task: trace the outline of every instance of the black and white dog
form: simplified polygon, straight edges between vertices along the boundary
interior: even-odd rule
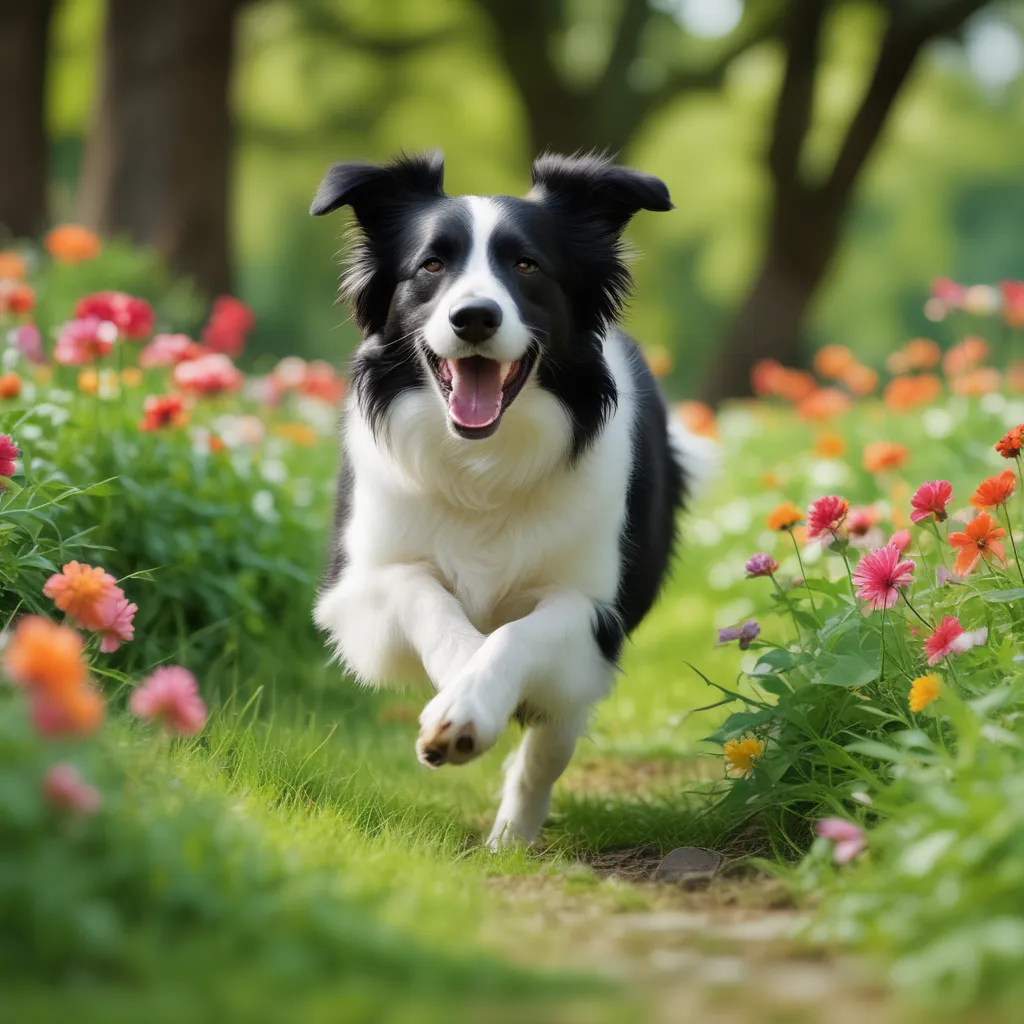
[[[635,344],[615,326],[631,284],[621,233],[638,210],[667,211],[672,205],[664,182],[596,156],[543,156],[534,163],[528,197],[445,195],[441,154],[400,158],[385,166],[341,163],[330,168],[311,206],[316,216],[350,205],[359,229],[340,293],[352,308],[363,339],[351,366],[352,388],[345,413],[331,565],[314,613],[345,666],[367,685],[427,677],[437,691],[420,716],[417,757],[430,767],[468,762],[490,749],[514,716],[527,728],[509,769],[490,845],[532,840],[547,816],[552,786],[566,767],[593,705],[610,692],[623,642],[653,604],[669,565],[686,478],[683,455],[654,380]]]

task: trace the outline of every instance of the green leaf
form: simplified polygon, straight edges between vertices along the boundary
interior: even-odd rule
[[[1006,603],[1018,600],[1024,600],[1024,587],[989,591],[981,593],[982,599],[990,603]]]

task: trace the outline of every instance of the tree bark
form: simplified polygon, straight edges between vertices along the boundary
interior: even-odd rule
[[[230,90],[234,51],[236,16],[243,0],[109,0],[100,97],[86,154],[79,199],[83,221],[104,234],[124,235],[137,244],[153,246],[175,271],[193,277],[200,288],[210,294],[231,291],[230,216],[233,129]]]
[[[7,155],[0,170],[0,224],[15,237],[28,237],[38,235],[47,225],[47,194],[48,168],[45,118],[46,60],[50,24],[55,0],[4,0],[0,5],[0,125]]]

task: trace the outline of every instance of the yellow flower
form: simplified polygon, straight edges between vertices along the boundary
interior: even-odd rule
[[[913,679],[909,696],[909,706],[911,711],[916,712],[920,711],[938,698],[940,694],[941,682],[940,677],[934,674],[929,674]]]
[[[121,382],[127,387],[133,388],[141,386],[143,382],[143,374],[138,368],[132,367],[125,368],[121,375]]]
[[[726,775],[730,778],[748,778],[752,776],[754,768],[754,762],[763,755],[766,745],[764,741],[755,737],[748,736],[741,739],[726,741],[723,746],[723,752],[726,765]]]

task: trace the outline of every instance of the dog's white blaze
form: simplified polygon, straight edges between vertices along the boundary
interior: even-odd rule
[[[508,364],[525,355],[531,340],[530,331],[520,317],[518,308],[505,286],[495,275],[489,259],[490,238],[501,219],[501,206],[488,197],[468,196],[466,200],[471,218],[471,248],[466,263],[457,277],[448,287],[428,320],[423,333],[426,341],[436,354],[443,358],[456,358],[480,354]],[[495,335],[482,345],[470,345],[459,338],[452,329],[449,318],[450,311],[458,302],[473,298],[487,298],[497,303],[502,313],[502,323]]]
[[[509,770],[491,843],[533,839],[546,814],[552,785],[563,771],[594,702],[608,694],[614,675],[594,641],[594,601],[612,603],[618,587],[621,537],[632,465],[633,383],[621,337],[614,331],[604,340],[604,353],[619,391],[618,407],[589,450],[570,468],[565,464],[572,428],[559,400],[530,382],[507,411],[500,429],[491,437],[470,442],[450,435],[443,407],[425,390],[401,395],[389,413],[387,443],[376,441],[353,396],[347,405],[346,441],[355,480],[349,521],[342,540],[347,558],[343,575],[319,600],[315,619],[331,635],[341,661],[366,684],[380,686],[426,675],[439,691],[420,717],[424,729],[471,724],[482,750],[493,744],[522,700],[545,716],[544,724],[531,728]]]

